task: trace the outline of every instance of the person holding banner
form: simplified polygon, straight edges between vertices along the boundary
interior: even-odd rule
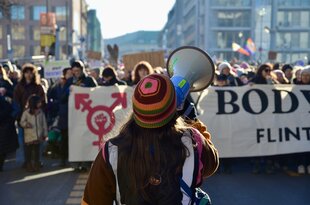
[[[301,84],[304,85],[310,85],[310,66],[307,67],[301,71]]]
[[[181,117],[177,115],[176,93],[173,85],[169,78],[163,75],[157,74],[153,74],[145,77],[137,84],[132,97],[133,109],[133,113],[130,118],[120,131],[118,136],[107,141],[102,147],[93,164],[83,196],[82,205],[112,205],[114,200],[119,204],[135,205],[140,204],[190,204],[195,197],[194,190],[202,184],[203,177],[209,177],[216,171],[219,164],[218,152],[211,141],[211,137],[205,126],[197,120],[191,124],[185,124]],[[201,130],[194,129],[193,126]]]
[[[70,86],[89,87],[98,87],[97,83],[94,78],[91,77],[87,75],[85,66],[83,62],[79,60],[75,60],[71,65],[71,68],[73,76],[67,80],[66,81],[62,91],[63,95],[62,97],[67,105],[70,91],[73,88]],[[65,154],[62,154],[62,161],[60,165],[65,166],[64,156],[65,157],[67,157],[67,151],[66,153],[68,142],[67,144],[68,138],[68,131],[69,130],[65,129],[62,132],[63,143],[62,144],[62,148],[61,148]],[[86,171],[88,166],[88,162],[87,165],[82,165],[85,163],[80,162],[76,164],[75,170],[78,171]],[[67,114],[66,112],[66,116],[67,118]]]

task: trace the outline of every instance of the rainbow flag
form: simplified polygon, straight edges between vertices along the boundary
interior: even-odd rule
[[[247,50],[243,48],[238,44],[234,42],[232,44],[232,50],[236,52],[238,52],[247,56],[250,56],[250,54]]]
[[[246,44],[245,48],[251,55],[255,54],[256,48],[256,47],[252,39],[250,38],[248,38]]]

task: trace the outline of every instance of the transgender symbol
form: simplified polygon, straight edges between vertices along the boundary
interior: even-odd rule
[[[127,104],[126,93],[113,93],[112,92],[111,97],[115,99],[114,103],[109,107],[103,105],[99,105],[94,107],[91,106],[92,101],[93,100],[89,99],[89,94],[83,93],[85,94],[75,94],[75,107],[78,111],[81,107],[81,112],[88,111],[86,122],[88,127],[91,132],[98,136],[98,141],[94,141],[92,144],[99,147],[99,150],[103,139],[103,136],[108,133],[112,130],[115,124],[115,116],[113,112],[114,108],[118,106],[118,105],[122,105],[122,108],[127,108]]]

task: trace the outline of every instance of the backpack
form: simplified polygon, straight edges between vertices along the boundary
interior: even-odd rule
[[[202,151],[203,140],[201,139],[199,131],[195,129],[191,129],[185,132],[181,139],[183,143],[187,148],[190,154],[185,160],[183,167],[182,173],[182,177],[180,180],[180,188],[183,195],[182,204],[186,205],[190,204],[194,205],[210,205],[211,201],[208,195],[199,188],[198,188],[202,183],[202,178],[201,173],[203,166],[202,162],[200,161],[201,157]],[[121,204],[121,199],[119,187],[117,174],[118,152],[118,147],[111,142],[109,139],[102,147],[102,151],[103,157],[105,161],[112,169],[115,177],[116,183],[116,204]]]

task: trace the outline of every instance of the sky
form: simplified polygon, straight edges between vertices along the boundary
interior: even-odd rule
[[[101,27],[102,33],[103,38],[111,38],[115,37],[140,30],[144,30],[151,31],[161,30],[164,26],[167,20],[168,13],[171,9],[175,1],[176,0],[87,0],[90,9],[96,9],[98,18],[101,23]]]

